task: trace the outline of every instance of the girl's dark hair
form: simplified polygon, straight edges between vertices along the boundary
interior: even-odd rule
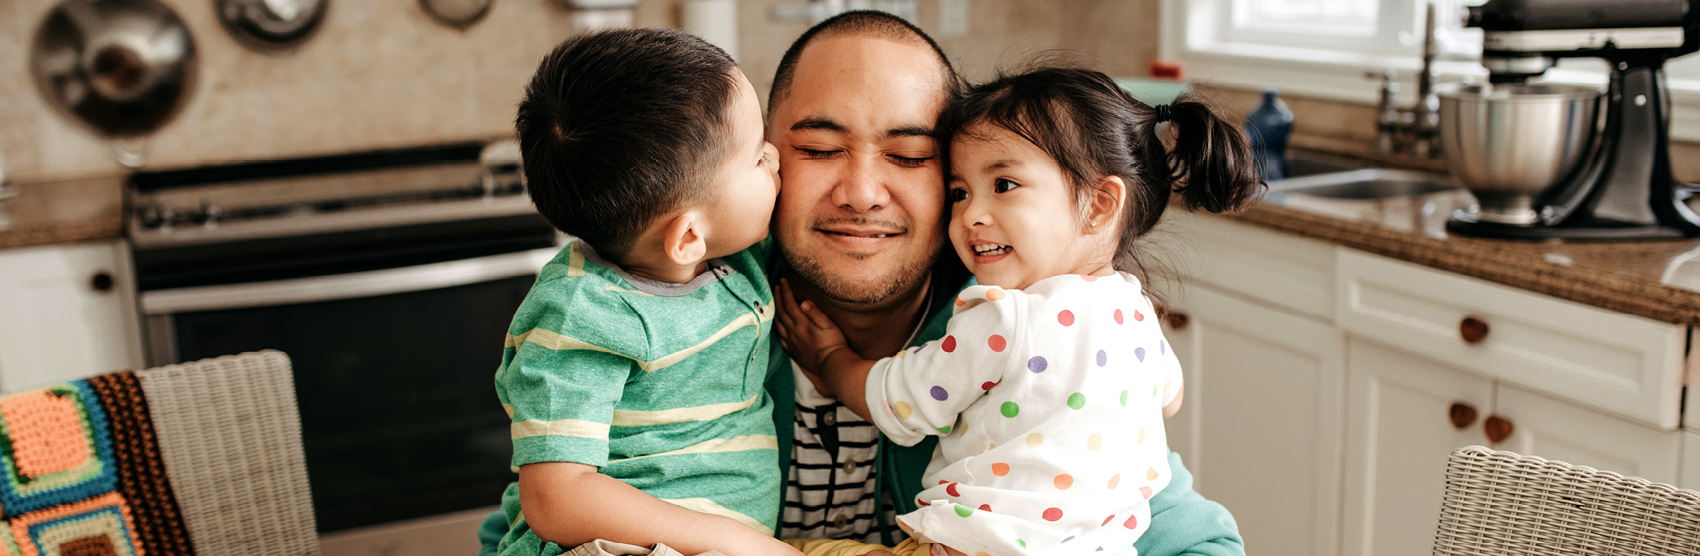
[[[975,125],[987,124],[1011,131],[1044,151],[1058,163],[1076,192],[1076,204],[1084,214],[1094,185],[1107,176],[1120,176],[1127,188],[1122,216],[1123,226],[1114,265],[1125,272],[1140,267],[1134,256],[1134,243],[1156,225],[1175,191],[1188,208],[1220,212],[1240,208],[1263,186],[1256,171],[1250,145],[1243,131],[1197,93],[1185,92],[1166,107],[1170,123],[1178,132],[1172,151],[1165,148],[1159,129],[1157,108],[1134,99],[1105,74],[1092,70],[1064,67],[1049,67],[1001,77],[974,87],[941,115],[939,129],[946,144]]]

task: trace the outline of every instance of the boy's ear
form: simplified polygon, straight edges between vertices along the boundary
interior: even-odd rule
[[[1090,234],[1117,229],[1116,223],[1127,201],[1127,192],[1124,180],[1119,176],[1110,175],[1101,179],[1094,185],[1090,194],[1090,204],[1086,211],[1087,221],[1086,231]]]
[[[692,266],[706,258],[707,248],[703,215],[699,210],[693,209],[678,213],[665,222],[661,230],[661,237],[664,255],[673,263],[680,266]]]

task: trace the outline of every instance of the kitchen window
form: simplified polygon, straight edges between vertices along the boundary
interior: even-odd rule
[[[1257,88],[1269,87],[1304,96],[1371,104],[1377,100],[1381,70],[1391,68],[1399,73],[1402,106],[1414,103],[1415,76],[1421,67],[1425,2],[1421,0],[1162,0],[1161,58],[1183,61],[1189,77],[1235,86]],[[1436,0],[1436,59],[1434,67],[1438,82],[1485,79],[1486,71],[1478,64],[1482,32],[1461,27],[1460,14],[1464,6],[1481,4],[1484,0]],[[1674,139],[1700,141],[1700,54],[1691,54],[1667,63],[1666,74],[1673,104],[1671,133]],[[1547,81],[1603,86],[1607,79],[1605,62],[1592,58],[1565,59],[1544,76]]]

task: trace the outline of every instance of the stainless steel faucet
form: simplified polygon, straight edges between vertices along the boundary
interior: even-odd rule
[[[1399,88],[1394,70],[1386,69],[1379,76],[1382,80],[1377,119],[1377,151],[1387,154],[1406,152],[1418,158],[1433,158],[1439,156],[1439,100],[1433,90],[1432,64],[1436,54],[1435,41],[1436,8],[1431,1],[1426,8],[1425,32],[1421,72],[1418,76],[1418,103],[1409,109],[1398,108],[1396,98]],[[1369,77],[1374,78],[1377,74],[1371,73]]]

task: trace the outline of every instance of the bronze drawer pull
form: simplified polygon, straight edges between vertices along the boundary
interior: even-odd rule
[[[1489,415],[1483,423],[1484,434],[1491,443],[1501,443],[1510,437],[1514,432],[1514,424],[1509,420],[1497,415]]]
[[[1478,412],[1473,405],[1460,401],[1454,403],[1450,406],[1449,415],[1450,421],[1455,428],[1461,430],[1468,428],[1474,424],[1478,416]]]
[[[1460,335],[1464,342],[1471,345],[1475,345],[1480,343],[1485,340],[1490,330],[1487,322],[1475,316],[1466,316],[1461,321],[1459,325]]]

